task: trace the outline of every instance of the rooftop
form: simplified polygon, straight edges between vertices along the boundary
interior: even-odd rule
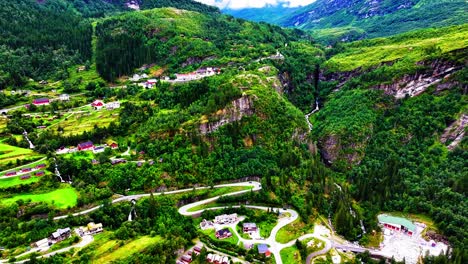
[[[378,216],[378,221],[382,223],[388,223],[397,225],[401,225],[407,228],[410,231],[416,232],[416,226],[413,222],[409,220],[404,218],[398,217],[383,214]]]
[[[258,252],[261,254],[263,254],[267,252],[268,250],[268,245],[264,244],[259,244],[258,247]]]

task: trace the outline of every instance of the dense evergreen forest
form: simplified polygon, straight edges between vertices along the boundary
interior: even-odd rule
[[[90,59],[92,54],[91,47],[92,29],[90,23],[84,21],[77,15],[62,1],[50,1],[40,4],[32,0],[20,0],[16,1],[0,1],[0,25],[1,29],[0,34],[0,89],[11,85],[18,86],[24,85],[30,77],[37,80],[46,79],[63,79],[68,77],[67,68],[73,65]]]
[[[2,124],[1,143],[26,148],[30,145],[22,137],[24,130],[34,142],[36,152],[43,155],[50,165],[57,163],[61,173],[72,181],[69,186],[78,194],[75,208],[59,208],[53,204],[19,200],[7,206],[0,204],[0,247],[23,248],[61,227],[84,225],[91,221],[103,223],[114,239],[123,243],[142,236],[162,241],[117,263],[169,263],[175,260],[174,251],[190,245],[197,236],[194,220],[180,215],[176,206],[210,196],[210,191],[188,193],[179,197],[151,196],[135,204],[139,217],[133,222],[126,221],[131,207],[130,203],[111,204],[110,199],[116,194],[150,193],[172,189],[215,184],[243,179],[261,179],[263,191],[232,197],[224,197],[218,202],[229,204],[244,203],[294,208],[305,223],[310,224],[320,216],[329,217],[337,232],[348,240],[368,243],[372,236],[361,229],[361,219],[366,230],[378,230],[376,215],[384,211],[422,214],[431,218],[453,248],[451,255],[425,259],[427,263],[468,263],[467,239],[468,211],[467,199],[468,143],[465,136],[453,150],[447,147],[450,142],[441,142],[442,134],[467,111],[466,25],[417,31],[388,38],[375,39],[324,47],[300,29],[285,29],[265,23],[256,23],[220,14],[218,9],[190,1],[136,1],[144,11],[130,11],[124,1],[39,1],[20,0],[0,5],[0,22],[0,89],[12,90],[27,86],[36,92],[46,94],[55,90],[76,92],[81,99],[61,105],[57,103],[10,112]],[[122,101],[122,106],[106,126],[94,125],[93,129],[65,135],[60,125],[39,129],[38,121],[24,117],[35,112],[48,113],[66,121],[74,116],[64,111],[91,104],[96,99]],[[207,67],[221,68],[216,75],[196,81],[174,83],[158,80],[150,90],[127,79],[135,73],[173,79],[176,73],[192,72]],[[64,187],[49,173],[38,182],[1,188],[1,199],[8,199],[16,195],[50,191]],[[110,139],[117,141],[120,148],[93,155],[92,160],[84,155],[56,155],[57,149],[90,140],[97,144],[107,144]],[[392,89],[404,89],[403,79],[415,82],[425,78],[441,78],[420,94],[397,97]],[[104,207],[90,214],[53,221],[53,216],[62,215],[102,203]],[[73,263],[89,263],[95,261],[94,246],[89,246],[74,257]],[[22,96],[1,93],[0,106],[12,106],[23,100]],[[34,259],[33,263],[62,263],[68,257],[64,255],[42,260]],[[110,158],[120,157],[128,149],[130,162],[114,165]],[[373,262],[364,253],[353,261]],[[55,86],[38,85],[39,80],[56,82]],[[305,115],[315,109],[317,101],[318,110],[306,122]],[[78,65],[83,65],[84,73],[79,74]],[[448,75],[438,75],[450,68]]]

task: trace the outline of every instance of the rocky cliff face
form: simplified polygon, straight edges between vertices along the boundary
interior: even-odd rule
[[[464,65],[460,65],[449,61],[438,59],[440,60],[418,62],[417,65],[421,66],[425,69],[413,74],[404,75],[402,78],[395,80],[390,83],[384,83],[377,85],[371,88],[382,90],[387,94],[395,97],[399,99],[409,96],[411,97],[419,95],[427,90],[430,86],[435,85],[438,91],[449,89],[460,84],[456,82],[447,82],[454,73],[464,68]],[[390,66],[394,64],[394,62],[386,62],[365,71],[359,68],[352,71],[331,73],[325,74],[322,72],[320,75],[320,81],[333,82],[337,82],[336,90],[340,89],[350,80],[361,75],[374,70],[385,65]]]
[[[332,164],[339,160],[344,160],[348,164],[357,165],[361,162],[365,155],[364,150],[367,145],[370,136],[366,137],[363,141],[359,142],[359,141],[346,144],[342,142],[341,138],[344,136],[333,135],[329,135],[319,140],[319,145],[323,159],[328,162],[326,163]]]
[[[395,96],[398,100],[407,96],[413,97],[419,95],[427,90],[430,86],[438,84],[447,79],[455,72],[461,69],[462,67],[450,62],[440,60],[436,60],[432,62],[422,62],[418,64],[426,67],[429,70],[411,75],[406,75],[402,78],[390,84],[381,84],[374,87],[376,89],[383,90],[386,94]],[[455,85],[455,83],[445,83],[442,88],[449,89]]]
[[[445,130],[440,139],[440,141],[444,144],[448,144],[447,149],[452,150],[461,142],[465,135],[467,126],[468,126],[468,116],[467,114],[463,114],[458,120],[453,123],[447,128]]]
[[[242,96],[242,97],[231,102],[229,106],[224,109],[220,110],[216,113],[209,117],[209,120],[203,120],[199,128],[200,132],[203,134],[209,134],[218,129],[222,126],[231,123],[239,121],[245,116],[249,116],[255,113],[253,101],[249,96]]]

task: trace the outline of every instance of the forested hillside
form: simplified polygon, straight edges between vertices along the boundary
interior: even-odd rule
[[[256,9],[256,12],[250,15],[250,10],[226,11],[226,12],[240,17],[257,21],[264,21],[288,27],[293,27],[312,31],[315,38],[321,42],[329,44],[339,41],[350,41],[360,39],[394,35],[400,33],[430,27],[438,27],[461,24],[467,22],[468,6],[465,0],[384,0],[370,1],[360,0],[356,1],[338,0],[318,0],[309,5],[296,9],[285,9],[280,16],[270,14],[274,8],[269,7]]]
[[[0,2],[0,104],[4,109],[0,121],[0,250],[0,259],[21,260],[30,257],[32,263],[171,263],[199,240],[230,256],[273,263],[273,259],[257,255],[258,248],[248,251],[240,244],[221,241],[198,227],[203,219],[183,217],[176,207],[238,190],[249,190],[242,195],[221,197],[214,206],[265,205],[264,215],[256,216],[246,208],[227,208],[223,213],[237,212],[257,220],[292,221],[277,238],[294,243],[285,254],[302,263],[309,253],[298,237],[312,232],[314,225],[336,231],[336,246],[343,239],[378,248],[381,230],[376,215],[385,212],[417,215],[431,223],[423,234],[427,240],[447,241],[452,249],[451,254],[424,258],[425,263],[467,263],[468,209],[467,199],[468,143],[465,135],[468,112],[468,26],[464,23],[466,3],[462,1],[339,1],[319,0],[298,12],[286,25],[322,31],[324,45],[306,31],[247,21],[218,13],[218,9],[188,0],[173,1],[137,0],[130,9],[125,1],[18,0],[8,3]],[[90,222],[103,223],[105,232],[93,237],[87,246],[44,259],[35,259],[36,255],[84,242],[84,238],[74,236],[41,252],[29,252],[30,247],[59,228],[85,226]],[[346,263],[374,263],[368,255],[340,254]],[[214,185],[240,181],[261,185],[255,192],[248,189],[250,185],[216,189]],[[401,34],[346,43],[336,42],[351,31],[355,38]],[[37,168],[41,162],[42,175],[29,174],[27,168]],[[212,219],[216,214],[204,211],[202,218]],[[405,31],[443,25],[453,26]],[[185,188],[185,193],[167,193]],[[83,151],[83,143],[93,147]],[[144,194],[139,201],[134,194]]]
[[[20,0],[16,1],[1,1],[0,6],[0,50],[0,89],[12,85],[19,86],[25,84],[30,77],[37,80],[46,79],[59,79],[67,77],[67,68],[75,64],[84,62],[91,58],[91,45],[92,29],[90,23],[84,21],[77,15],[62,1],[48,1],[40,4],[33,0]]]
[[[108,80],[114,80],[123,75],[129,74],[144,64],[153,63],[166,67],[169,72],[174,72],[178,70],[187,71],[196,69],[200,66],[221,66],[230,63],[243,63],[276,53],[276,49],[289,41],[300,39],[300,32],[293,35],[292,31],[284,30],[276,26],[265,24],[258,24],[223,16],[209,16],[188,11],[172,9],[158,9],[134,13],[129,13],[104,20],[97,25],[96,31],[97,39],[96,62],[99,73]]]

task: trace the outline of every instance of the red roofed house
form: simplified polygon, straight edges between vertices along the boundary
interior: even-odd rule
[[[31,178],[31,175],[29,174],[24,175],[20,176],[20,179],[23,180]]]
[[[194,252],[197,256],[198,255],[201,253],[202,247],[203,246],[195,246],[194,248]]]
[[[38,171],[40,172],[36,172],[35,175],[37,177],[39,177],[45,175],[44,171]]]
[[[38,169],[45,168],[46,166],[46,164],[38,164],[38,166],[37,164],[35,168]]]
[[[35,99],[33,100],[33,104],[37,106],[42,105],[49,105],[50,102],[48,98],[38,98],[40,99]]]
[[[232,236],[232,234],[228,228],[224,228],[226,229],[223,229],[216,231],[216,237],[219,239],[223,239],[228,238]]]
[[[20,170],[22,171],[21,172],[25,173],[23,172],[29,172],[33,169],[29,168],[24,168]]]
[[[95,100],[91,105],[95,110],[99,110],[103,108],[104,107],[104,103],[103,102],[99,100]]]
[[[13,176],[17,174],[17,172],[16,171],[13,171],[5,173],[5,176]]]
[[[110,145],[111,149],[117,149],[118,148],[118,144],[114,142],[115,143],[113,143]]]
[[[192,257],[188,255],[185,255],[181,257],[181,260],[187,263],[191,263],[192,261]]]
[[[78,150],[80,151],[93,150],[94,148],[94,146],[92,142],[90,141],[86,141],[88,142],[80,143],[78,146]]]

